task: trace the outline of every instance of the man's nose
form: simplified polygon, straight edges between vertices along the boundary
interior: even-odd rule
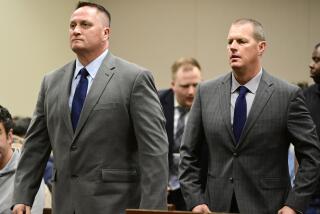
[[[81,31],[79,25],[76,25],[73,29],[73,34],[76,34],[77,35],[81,33]]]
[[[309,65],[309,68],[312,69],[314,68],[314,63],[312,61]]]
[[[237,43],[234,39],[230,44],[229,42],[229,46],[230,50],[234,50],[237,49]]]
[[[188,87],[188,94],[190,95],[194,95],[195,93],[195,86],[192,85]]]

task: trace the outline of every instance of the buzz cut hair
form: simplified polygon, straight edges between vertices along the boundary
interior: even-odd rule
[[[99,11],[106,15],[108,19],[109,27],[111,23],[111,15],[109,11],[104,7],[101,5],[95,3],[82,1],[79,1],[75,9],[77,10],[78,9],[82,7],[86,7],[85,6],[96,8]]]

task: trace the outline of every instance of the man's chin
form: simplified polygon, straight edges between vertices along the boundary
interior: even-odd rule
[[[233,70],[237,70],[241,69],[241,65],[239,63],[235,62],[231,63],[230,62],[230,66]]]
[[[320,76],[313,76],[311,77],[316,84],[320,84]]]
[[[71,47],[72,51],[76,53],[79,53],[83,51],[84,49],[84,47],[76,45],[72,46]]]

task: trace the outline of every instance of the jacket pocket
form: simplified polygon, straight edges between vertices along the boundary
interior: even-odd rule
[[[102,180],[105,182],[134,182],[138,180],[138,175],[137,170],[133,169],[102,169]]]
[[[260,184],[263,189],[280,189],[288,187],[289,184],[287,179],[281,178],[263,178],[261,179],[260,180]]]

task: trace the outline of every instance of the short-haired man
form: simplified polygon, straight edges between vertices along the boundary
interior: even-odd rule
[[[320,111],[319,113],[320,107],[320,43],[317,43],[314,48],[311,56],[312,60],[309,66],[310,70],[310,77],[314,80],[314,84],[305,89],[304,92],[306,104],[310,112],[311,116],[315,123],[318,136],[320,136]],[[310,213],[314,213],[314,210],[319,210],[320,208],[320,183],[319,183],[315,193],[313,196],[309,206],[308,210]]]
[[[178,166],[180,159],[180,155],[179,150],[184,127],[188,117],[188,113],[192,105],[196,90],[196,87],[201,80],[201,68],[199,63],[195,58],[189,57],[183,57],[176,60],[171,67],[172,80],[171,84],[171,88],[159,91],[160,102],[162,104],[167,123],[166,124],[166,128],[169,144],[169,184],[168,203],[175,205],[176,210],[186,210],[186,205],[182,195],[178,178]]]
[[[14,214],[21,214],[29,208],[49,157],[52,149],[54,161],[54,167],[52,186],[52,209],[54,214],[124,214],[126,208],[167,209],[166,201],[168,176],[168,163],[167,156],[168,146],[165,128],[165,119],[151,73],[146,69],[112,55],[109,50],[110,24],[110,14],[103,6],[88,2],[80,2],[71,16],[69,29],[70,45],[77,58],[59,69],[46,75],[43,80],[34,115],[27,133],[21,160],[18,167],[15,181],[14,208]]]
[[[7,109],[0,105],[0,214],[11,214],[11,204],[14,188],[14,181],[15,173],[20,157],[20,149],[13,149],[11,146],[13,142],[13,123],[11,115]],[[44,206],[44,182],[38,192],[35,200],[32,206],[31,213],[34,214],[42,214]]]
[[[215,80],[207,81],[199,84],[194,102],[190,112],[181,148],[180,179],[181,188],[187,204],[194,212],[207,213],[211,210],[217,212],[231,212],[268,214],[272,213],[285,214],[291,214],[304,211],[319,179],[320,153],[319,141],[316,132],[315,126],[305,105],[302,90],[296,86],[276,78],[267,73],[262,67],[262,56],[266,48],[266,43],[261,23],[251,19],[239,19],[232,23],[229,31],[227,48],[232,72]],[[194,151],[198,144],[204,140],[207,142],[209,155],[207,184],[205,194],[200,191],[199,168],[197,164],[199,158]],[[291,142],[295,147],[295,152],[300,164],[294,183],[294,188],[291,187],[288,169],[288,149]]]

